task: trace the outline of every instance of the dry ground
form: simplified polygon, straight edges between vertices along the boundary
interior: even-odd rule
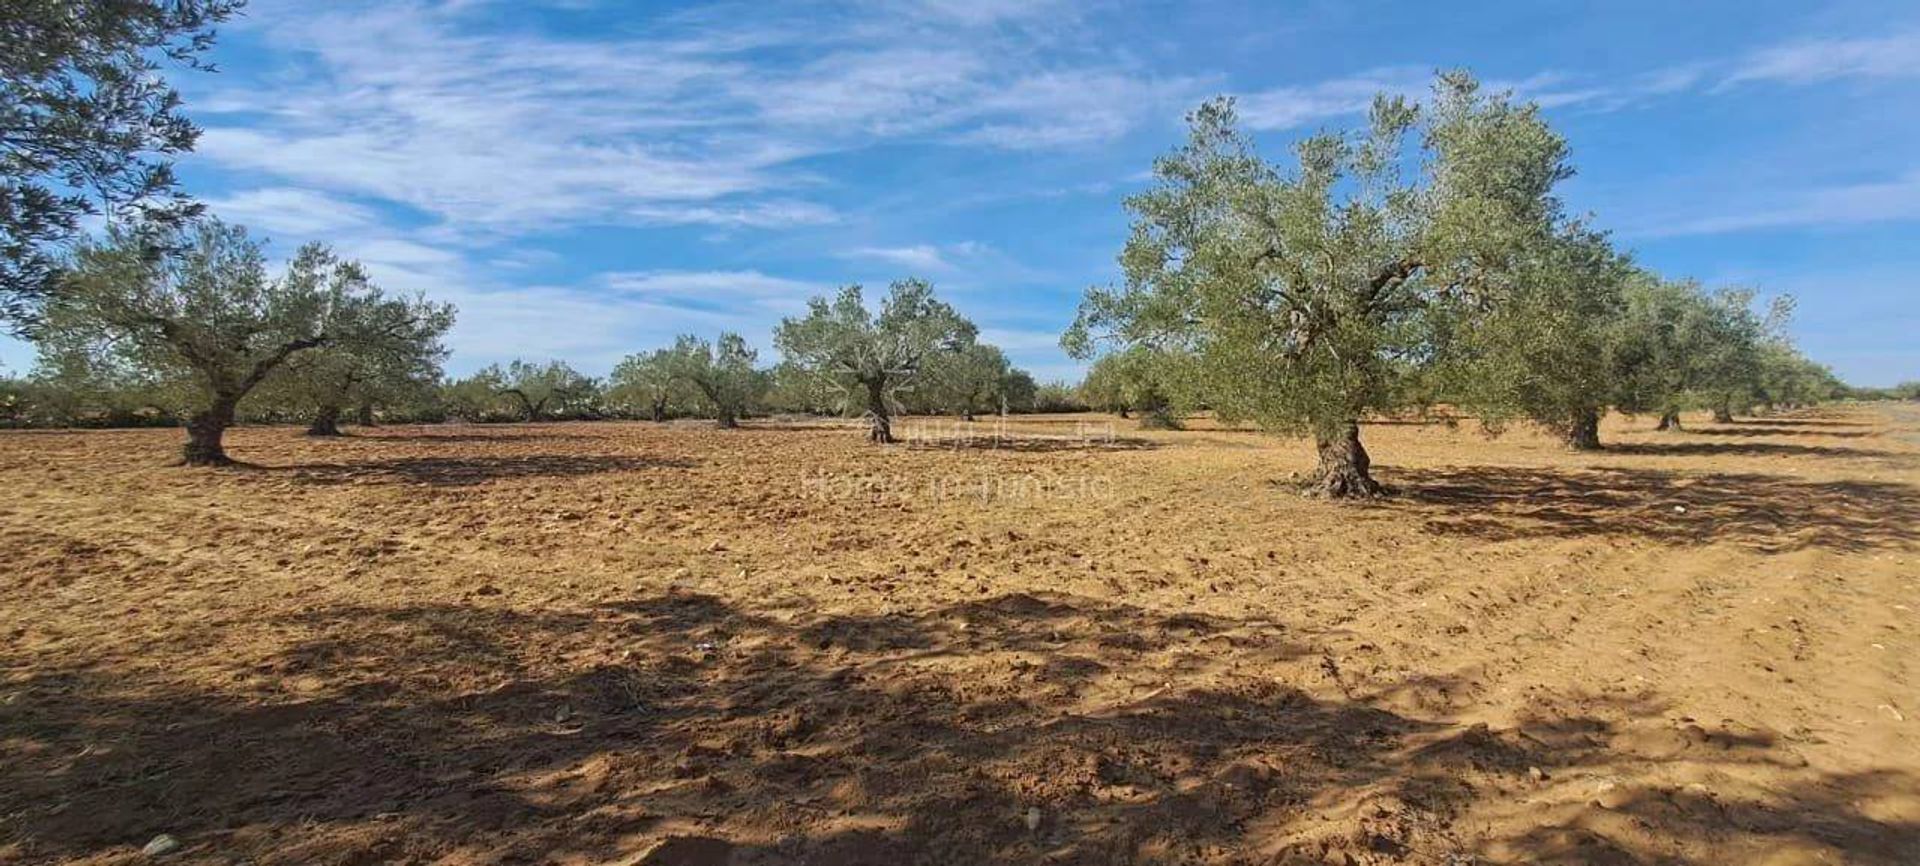
[[[640,423],[374,429],[341,441],[311,441],[288,429],[240,429],[230,444],[252,467],[213,471],[171,467],[178,431],[0,434],[0,863],[130,863],[162,832],[183,845],[163,862],[225,864],[1610,863],[1920,863],[1920,412],[1841,408],[1657,435],[1646,420],[1608,419],[1609,453],[1575,456],[1524,430],[1490,441],[1465,425],[1373,424],[1364,433],[1395,500],[1363,507],[1301,500],[1281,485],[1310,459],[1303,444],[1223,429],[1147,434],[1094,417],[1022,420],[1007,441],[871,449],[854,429],[762,423],[735,432]]]

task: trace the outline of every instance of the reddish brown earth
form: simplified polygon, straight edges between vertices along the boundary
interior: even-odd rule
[[[253,467],[203,471],[172,466],[178,431],[0,434],[0,863],[130,863],[160,833],[182,845],[159,862],[222,864],[668,864],[1295,863],[1912,864],[1920,861],[1920,413],[1843,407],[1656,435],[1647,419],[1609,419],[1610,452],[1573,455],[1524,430],[1491,440],[1467,425],[1372,424],[1364,434],[1394,499],[1362,507],[1303,500],[1284,486],[1311,458],[1304,444],[1219,428],[1147,434],[1094,417],[1022,420],[1006,439],[874,449],[852,428],[761,423],[736,431],[641,424],[380,428],[340,441],[309,440],[288,429],[237,430],[230,447]]]

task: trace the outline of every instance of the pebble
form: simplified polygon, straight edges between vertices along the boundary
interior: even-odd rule
[[[141,852],[144,856],[158,858],[173,853],[181,847],[181,843],[174,837],[168,834],[162,834],[155,837],[142,848]]]

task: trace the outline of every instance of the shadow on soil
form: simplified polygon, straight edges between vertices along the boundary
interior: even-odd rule
[[[1810,427],[1833,428],[1862,428],[1874,426],[1868,422],[1808,417],[1784,417],[1780,418],[1737,418],[1733,423],[1740,426],[1767,427]]]
[[[303,464],[276,467],[248,466],[249,469],[283,474],[301,483],[324,484],[383,483],[392,482],[455,487],[476,485],[498,480],[529,478],[564,478],[608,473],[666,468],[683,469],[696,465],[687,459],[637,456],[554,455],[526,455],[520,456],[440,458],[385,458],[337,464]]]
[[[1899,456],[1891,452],[1873,449],[1763,442],[1635,442],[1635,443],[1607,443],[1603,453],[1640,456],[1672,456],[1676,457],[1713,456],[1751,456],[1861,458],[1891,458]]]
[[[1453,820],[1468,803],[1537,785],[1528,768],[1632,774],[1654,763],[1727,765],[1773,760],[1777,746],[1768,736],[1691,728],[1645,743],[1596,718],[1545,718],[1508,732],[1409,717],[1356,700],[1320,700],[1274,677],[1291,662],[1312,670],[1312,650],[1268,623],[1161,614],[1069,596],[1008,595],[907,615],[811,618],[802,610],[751,614],[711,596],[665,593],[566,610],[450,605],[315,608],[271,624],[291,649],[243,664],[219,685],[91,668],[17,675],[6,683],[0,730],[9,758],[0,765],[0,850],[17,863],[122,856],[162,831],[185,843],[171,863],[371,863],[898,864],[921,863],[1410,863],[1519,862],[1716,864],[1729,837],[1843,852],[1851,862],[1891,866],[1920,842],[1920,826],[1873,820],[1857,804],[1914,787],[1912,777],[1800,774],[1804,780],[1756,799],[1628,785],[1611,805],[1496,839]],[[1206,686],[1182,685],[1186,674],[1210,673]]]
[[[394,432],[360,429],[349,432],[346,438],[373,442],[422,443],[444,442],[448,443],[529,442],[539,441],[546,442],[577,441],[594,438],[589,435],[556,433],[501,432],[493,433]]]
[[[1750,427],[1735,425],[1729,426],[1686,428],[1681,434],[1727,437],[1807,436],[1827,438],[1864,438],[1874,435],[1874,431],[1828,427],[1797,427],[1775,426]]]
[[[1920,541],[1920,490],[1904,484],[1866,481],[1816,482],[1763,474],[1687,475],[1649,470],[1608,468],[1569,472],[1535,468],[1475,466],[1434,469],[1396,469],[1385,477],[1407,494],[1382,506],[1425,511],[1428,531],[1501,540],[1544,537],[1635,536],[1668,543],[1733,542],[1771,552],[1816,548],[1847,550],[1910,546]]]
[[[961,437],[902,439],[901,444],[913,450],[967,450],[1000,451],[1031,453],[1124,451],[1150,450],[1162,447],[1160,443],[1148,439],[1132,437],[1027,437],[984,434],[979,436]]]

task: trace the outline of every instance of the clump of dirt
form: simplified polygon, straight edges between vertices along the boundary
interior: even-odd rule
[[[1484,437],[1469,425],[1370,423],[1363,435],[1394,498],[1360,506],[1305,501],[1284,484],[1313,461],[1310,447],[1196,420],[1183,431],[1143,431],[1093,415],[991,421],[993,435],[874,448],[837,424],[787,424],[729,431],[649,423],[382,428],[327,442],[275,427],[236,430],[231,450],[250,465],[214,471],[172,467],[173,431],[0,434],[0,551],[13,570],[0,584],[0,863],[134,863],[159,835],[178,841],[167,863],[1032,864],[1907,863],[1920,848],[1920,744],[1913,706],[1920,536],[1920,417],[1849,408],[1652,434],[1650,419],[1608,419],[1609,452],[1568,454],[1547,436]]]

